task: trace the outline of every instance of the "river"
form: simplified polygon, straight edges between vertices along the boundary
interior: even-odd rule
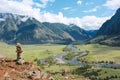
[[[63,57],[68,54],[69,54],[69,52],[65,52],[61,54],[54,55],[53,58],[57,60],[57,63],[63,64],[67,64],[68,63],[74,65],[80,66],[84,66],[84,65],[88,64],[88,63],[84,63],[80,61],[76,60],[80,57],[82,57],[88,55],[88,52],[87,51],[83,51],[80,55],[76,56],[71,60],[65,60]],[[89,64],[93,66],[101,67],[112,68],[120,68],[120,64],[118,64],[112,63],[114,64],[106,63],[89,63]],[[45,63],[45,59],[47,58],[43,59],[42,58],[42,63]],[[78,52],[78,51],[77,47],[76,50],[74,46],[74,49],[71,49]],[[70,46],[67,47],[72,48],[71,44]]]

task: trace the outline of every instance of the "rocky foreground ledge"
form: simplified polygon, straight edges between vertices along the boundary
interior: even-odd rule
[[[24,64],[20,65],[16,64],[16,61],[8,58],[0,58],[0,80],[55,80],[51,77],[50,73],[46,73],[43,71],[32,62],[24,62]]]

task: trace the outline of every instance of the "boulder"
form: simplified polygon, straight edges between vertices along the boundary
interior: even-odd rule
[[[18,61],[17,59],[17,64],[18,64],[22,65],[25,61],[23,59],[19,59]]]

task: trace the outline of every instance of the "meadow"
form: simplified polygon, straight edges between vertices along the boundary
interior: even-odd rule
[[[114,61],[116,63],[120,63],[120,47],[111,47],[103,45],[95,44],[89,44],[85,45],[76,45],[80,50],[81,52],[86,50],[90,52],[89,53],[88,55],[83,57],[83,59],[84,59],[90,62],[95,61],[95,62],[104,61]],[[66,45],[49,44],[34,44],[32,45],[22,45],[22,49],[23,51],[22,55],[25,61],[33,61],[37,58],[38,59],[46,58],[46,57],[55,55],[56,54],[62,54],[63,52],[63,47],[64,49]],[[83,73],[83,74],[80,72],[78,72],[82,74],[79,74],[74,74],[74,76],[79,77],[86,77],[86,74],[92,77],[89,78],[94,78],[90,80],[94,80],[95,77],[95,80],[99,80],[101,78],[105,80],[108,80],[105,78],[109,78],[109,80],[119,80],[120,74],[119,76],[120,72],[120,69],[104,68],[98,68],[94,67],[94,68],[89,69]],[[4,56],[9,58],[16,59],[16,46],[14,45],[9,45],[5,43],[1,42],[0,43],[0,56]],[[49,67],[48,66],[44,66],[44,70],[48,72],[54,73],[57,72],[61,72],[62,69],[66,69],[70,72],[72,73],[72,71],[76,70],[81,66],[67,65],[53,65]],[[62,78],[65,78],[59,74],[55,74],[57,75],[52,75],[58,80],[60,80],[60,77],[62,80],[66,80]],[[98,75],[97,76],[92,73],[98,70],[101,69],[101,71],[97,72]],[[96,79],[97,78],[99,79]]]
[[[22,45],[22,49],[23,51],[22,55],[25,60],[28,61],[26,60],[32,61],[37,58],[40,59],[47,58],[45,57],[52,56],[59,53],[59,54],[64,52],[61,50],[66,46],[64,45],[56,45],[44,44],[45,45],[40,44],[36,45],[38,44],[33,45],[35,44],[31,45]],[[16,57],[16,45],[9,45],[5,43],[0,42],[0,55],[3,56],[10,58],[11,58],[15,59]]]
[[[96,44],[89,44],[87,45],[78,45],[78,46],[81,50],[82,51],[86,50],[90,52],[89,53],[88,55],[83,57],[83,58],[89,62],[93,62],[91,61],[97,62],[104,61],[106,61],[104,62],[109,61],[107,62],[112,61],[116,63],[120,63],[120,47],[112,47],[104,45]]]
[[[120,47],[111,47],[103,45],[95,44],[90,44],[86,45],[76,45],[80,50],[81,52],[86,50],[90,52],[89,53],[87,56],[83,57],[84,58],[89,61],[113,61],[117,63],[120,63]],[[22,54],[24,59],[27,60],[33,61],[36,57],[37,58],[41,59],[49,56],[54,56],[52,55],[63,53],[63,49],[66,45],[49,44],[48,44],[35,44],[31,45],[22,45],[23,54],[22,52]],[[11,58],[16,58],[16,49],[15,45],[9,45],[5,43],[1,42],[0,43],[0,56],[5,56]]]

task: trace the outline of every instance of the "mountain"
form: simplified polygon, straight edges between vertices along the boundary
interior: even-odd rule
[[[92,38],[97,34],[98,30],[87,30],[87,32],[90,36]]]
[[[51,34],[48,32],[50,31],[45,28],[43,28],[43,25],[35,19],[33,18],[28,17],[24,16],[14,15],[9,13],[5,14],[7,13],[2,13],[1,12],[0,17],[2,20],[1,22],[0,20],[0,39],[3,41],[11,43],[15,42],[30,43],[36,43],[36,42],[38,43],[43,41],[48,40],[48,37],[44,37],[44,39],[40,37],[42,36],[39,35],[45,36],[43,35]]]
[[[70,24],[69,27],[68,27],[65,29],[64,30],[70,34],[75,40],[85,40],[91,37],[90,36],[88,33],[86,33],[88,32],[78,26],[74,25],[75,24]]]
[[[120,8],[116,11],[115,15],[112,16],[111,19],[106,21],[99,30],[96,35],[95,38],[92,39],[91,42],[103,44],[106,44],[112,46],[120,46]]]
[[[14,43],[19,42],[27,44],[36,43],[63,43],[67,44],[73,42],[73,41],[77,41],[87,39],[90,37],[88,33],[84,30],[77,26],[72,24],[73,25],[67,25],[60,23],[52,23],[44,22],[42,23],[35,19],[36,18],[27,17],[29,16],[24,16],[8,13],[0,13],[0,40],[3,41],[7,42],[8,43]]]
[[[45,27],[49,28],[51,30],[56,34],[61,35],[59,36],[65,37],[66,34],[66,38],[68,36],[72,38],[70,39],[74,41],[78,40],[76,41],[80,40],[84,40],[90,38],[89,34],[84,30],[80,28],[80,27],[73,24],[67,25],[60,23],[51,23],[45,22],[42,24],[46,26]]]

